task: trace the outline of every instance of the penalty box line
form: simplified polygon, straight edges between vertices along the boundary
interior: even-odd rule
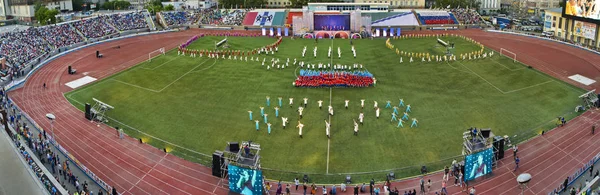
[[[209,59],[208,59],[200,63],[193,68],[182,75],[170,83],[166,85],[166,86],[159,90],[151,89],[137,85],[133,84],[127,82],[112,78],[110,80],[130,86],[156,93],[159,93],[163,91],[178,81],[182,78],[190,73],[191,73],[197,68],[207,62],[211,60]],[[213,64],[213,66],[216,62],[216,59]]]
[[[472,70],[466,66],[461,62],[460,61],[456,61],[473,74],[477,76],[481,79],[483,80],[490,85],[503,94],[507,94],[520,91],[523,90],[535,87],[549,83],[553,82],[555,80],[549,80],[544,82],[529,86],[518,89],[507,91],[505,91],[496,86],[483,77]]]

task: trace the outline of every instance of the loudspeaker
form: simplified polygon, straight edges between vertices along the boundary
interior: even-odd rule
[[[97,59],[99,56],[99,51],[97,49],[96,54]]]
[[[503,137],[499,136],[495,136],[494,139],[493,144],[494,150],[494,154],[497,160],[499,160],[503,158],[504,156],[504,151],[505,141]]]
[[[230,152],[234,153],[238,153],[240,149],[240,146],[238,142],[230,142],[229,144],[229,148]]]
[[[91,107],[89,103],[86,103],[85,106],[85,118],[89,120],[92,120]]]
[[[480,129],[480,131],[483,137],[485,138],[489,138],[491,133],[491,129],[487,128],[489,129]]]
[[[213,163],[212,168],[212,172],[213,176],[220,177],[222,176],[222,171],[221,167],[223,162],[224,164],[223,152],[219,151],[215,151],[213,154],[213,160],[212,158]]]
[[[72,67],[70,66],[68,66],[68,74],[71,74],[72,72]]]

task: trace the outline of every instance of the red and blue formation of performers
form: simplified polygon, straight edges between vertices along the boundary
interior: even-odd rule
[[[349,71],[335,70],[327,71],[315,70],[301,69],[300,74],[294,83],[294,86],[299,87],[317,88],[324,87],[357,87],[355,88],[369,87],[374,85],[374,80],[373,75],[369,72],[365,70],[355,71]]]

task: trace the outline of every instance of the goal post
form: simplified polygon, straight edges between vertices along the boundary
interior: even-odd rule
[[[517,62],[517,55],[514,53],[510,51],[503,48],[500,48],[500,54],[512,59],[513,59],[514,62]]]
[[[165,48],[163,47],[164,48],[160,48],[149,53],[148,54],[148,61],[149,63],[152,59],[161,55],[165,55]]]

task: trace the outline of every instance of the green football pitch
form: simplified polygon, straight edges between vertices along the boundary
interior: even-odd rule
[[[352,57],[350,40],[336,39],[295,39],[285,38],[274,55],[255,55],[261,62],[220,59],[180,56],[174,50],[102,80],[65,94],[73,105],[83,110],[83,104],[95,98],[116,107],[107,114],[112,119],[109,125],[123,127],[126,133],[159,148],[169,147],[172,153],[186,159],[208,165],[211,157],[198,154],[211,154],[216,150],[223,150],[227,142],[251,140],[261,145],[261,162],[267,178],[289,180],[307,173],[317,182],[340,183],[347,174],[352,174],[354,181],[382,180],[392,170],[399,177],[416,175],[423,164],[431,170],[439,170],[456,158],[461,158],[463,132],[470,127],[491,128],[495,135],[509,135],[514,143],[523,141],[553,127],[557,115],[570,119],[577,115],[571,111],[581,102],[578,98],[584,91],[503,56],[497,52],[490,58],[448,62],[421,62],[420,58],[411,64],[405,56],[401,64],[397,54],[385,46],[385,39],[352,40],[357,52],[357,58]],[[300,68],[293,64],[294,59],[308,63],[361,64],[378,79],[376,86],[367,88],[297,88],[292,85]],[[395,47],[407,52],[426,52],[442,56],[447,50],[437,46],[436,38],[390,40]],[[418,127],[410,128],[410,121],[402,128],[397,128],[397,122],[390,122],[392,109],[384,108],[388,99],[396,107],[401,98],[413,108],[410,117],[418,120]],[[228,37],[228,45],[231,50],[248,50],[274,43],[275,38]],[[477,50],[477,46],[459,37],[445,37],[444,41],[455,42],[455,48],[449,51],[458,54]],[[214,49],[214,44],[225,37],[201,37],[188,47],[194,49]],[[335,115],[331,117],[331,140],[325,136],[325,120],[329,120],[326,105],[321,111],[316,104],[319,99],[334,107]],[[365,119],[358,136],[353,136],[353,120],[361,113],[360,99],[365,99]],[[305,125],[303,139],[299,138],[296,126],[299,118],[297,111],[304,97],[309,99],[301,122]],[[281,120],[274,117],[278,97],[283,97],[283,104],[278,115],[289,118],[288,128],[283,129]],[[280,65],[290,59],[289,68],[266,70],[272,58],[280,59]],[[267,127],[259,113],[261,105],[265,107],[269,122],[273,125],[271,135],[266,132]],[[254,121],[249,121],[248,110],[254,111],[253,118],[260,120],[260,130],[256,132]],[[376,119],[373,107],[374,100],[382,107],[381,117]],[[289,97],[295,98],[293,108],[288,105]],[[350,100],[350,107],[344,110],[344,100]],[[328,47],[332,47],[332,58],[327,58]],[[266,96],[271,96],[270,106],[266,107]],[[307,49],[304,59],[300,53],[306,45]],[[340,59],[337,55],[338,46],[343,53]],[[313,47],[318,47],[317,56],[313,56]],[[265,57],[267,62],[260,64]]]

